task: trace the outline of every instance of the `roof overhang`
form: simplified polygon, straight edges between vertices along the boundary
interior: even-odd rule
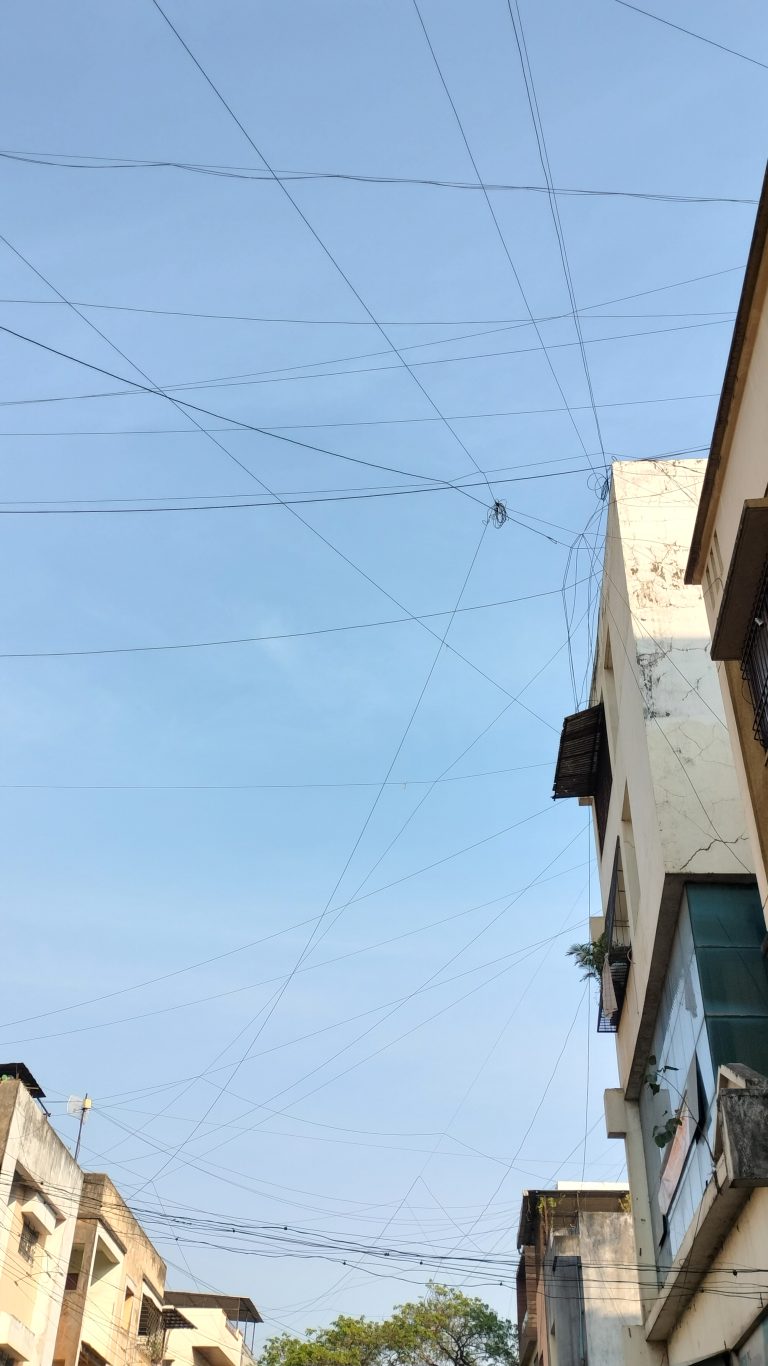
[[[165,1294],[165,1305],[171,1305],[182,1309],[189,1308],[220,1309],[231,1321],[239,1323],[259,1323],[263,1321],[257,1308],[250,1298],[242,1296],[186,1291],[168,1290]]]
[[[592,797],[595,793],[601,741],[604,730],[604,714],[603,703],[566,717],[563,723],[554,780],[553,794],[554,798],[580,797]]]
[[[712,640],[711,656],[715,661],[741,659],[748,631],[751,625],[755,600],[768,556],[768,498],[745,501]]]
[[[23,1063],[0,1063],[0,1078],[10,1078],[20,1081],[34,1098],[40,1100],[44,1098],[45,1094],[27,1066]]]
[[[727,456],[725,441],[738,392],[745,378],[744,360],[748,342],[753,330],[751,326],[753,309],[762,291],[763,280],[768,270],[768,254],[765,249],[768,238],[768,167],[763,181],[732,339],[699,503],[685,575],[686,584],[701,584],[714,520],[716,499],[723,477]]]

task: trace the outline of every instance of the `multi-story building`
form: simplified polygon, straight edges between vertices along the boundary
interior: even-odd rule
[[[740,777],[763,906],[768,902],[768,573],[768,175],[763,187],[704,482],[695,522],[685,582],[702,586],[712,638],[711,655],[717,664],[737,771]]]
[[[524,1191],[518,1233],[517,1304],[520,1366],[617,1366],[661,1361],[660,1353],[647,1350],[644,1337],[638,1275],[634,1269],[634,1242],[629,1190],[624,1185],[558,1182],[554,1189]]]
[[[55,1361],[62,1366],[124,1366],[128,1363],[161,1360],[158,1350],[163,1338],[163,1305],[166,1271],[164,1262],[106,1174],[85,1174],[80,1205],[66,1279],[66,1288],[56,1342]]]
[[[165,1297],[165,1319],[166,1331],[162,1363],[174,1366],[253,1366],[254,1326],[263,1320],[252,1301],[246,1297],[197,1292],[169,1290]]]
[[[0,1065],[0,1366],[207,1366],[252,1366],[255,1326],[263,1320],[248,1297],[165,1289],[166,1264],[106,1174],[84,1174],[50,1124],[42,1090],[24,1063]]]
[[[24,1064],[0,1064],[0,1366],[21,1362],[34,1366],[50,1366],[75,1228],[83,1173],[52,1129],[42,1105],[44,1093]]]
[[[605,1096],[608,1132],[625,1140],[646,1349],[664,1348],[669,1366],[719,1361],[751,1366],[768,1362],[765,1314],[768,1303],[768,999],[768,976],[762,950],[765,928],[745,817],[716,670],[709,658],[709,627],[701,589],[683,582],[705,462],[626,462],[613,468],[598,630],[590,707],[564,721],[554,791],[592,805],[604,917],[591,925],[592,961],[600,979],[598,1030],[616,1035],[620,1087]]]

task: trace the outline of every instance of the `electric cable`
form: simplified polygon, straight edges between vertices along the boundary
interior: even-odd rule
[[[768,70],[768,63],[761,61],[742,52],[737,51],[711,39],[675,23],[659,15],[643,9],[634,4],[629,3],[629,0],[615,0],[615,2],[638,13],[650,18],[688,36],[697,39],[726,53],[732,55],[759,67]]]

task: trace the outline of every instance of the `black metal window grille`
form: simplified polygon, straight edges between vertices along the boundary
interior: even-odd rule
[[[764,567],[752,612],[741,663],[742,675],[748,685],[755,714],[754,735],[768,751],[768,558]]]
[[[139,1337],[153,1337],[162,1329],[162,1312],[152,1300],[146,1296],[142,1299],[138,1331]]]
[[[631,960],[631,948],[630,927],[626,891],[620,853],[620,843],[617,838],[612,875],[606,911],[604,938],[606,952],[600,987],[600,1003],[598,1019],[598,1032],[617,1032],[625,998]]]
[[[0,1349],[0,1366],[18,1366],[18,1359],[11,1356],[8,1352],[3,1349]]]
[[[19,1253],[28,1262],[33,1262],[36,1248],[39,1241],[39,1232],[27,1219],[23,1219],[21,1233],[19,1243]]]

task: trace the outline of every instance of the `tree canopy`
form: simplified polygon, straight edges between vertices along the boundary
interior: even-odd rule
[[[284,1334],[267,1341],[260,1358],[260,1366],[518,1366],[517,1329],[480,1299],[466,1296],[458,1290],[431,1283],[423,1299],[397,1307],[390,1318],[380,1321],[340,1316],[329,1327],[311,1330],[302,1338]]]

